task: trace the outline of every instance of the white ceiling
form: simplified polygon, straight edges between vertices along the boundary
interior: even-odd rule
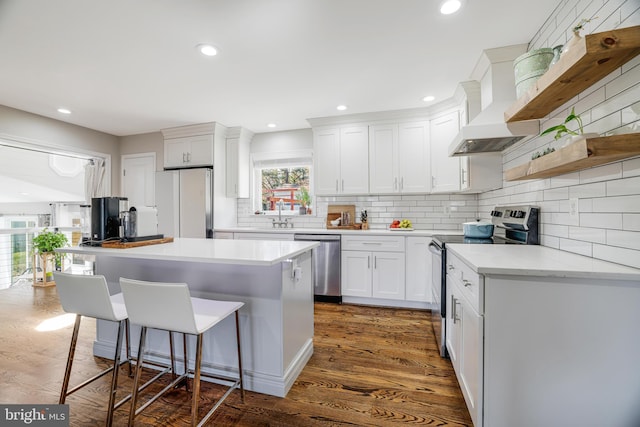
[[[213,121],[229,126],[244,126],[255,132],[309,127],[306,118],[424,107],[423,96],[433,94],[438,102],[451,97],[459,81],[467,80],[483,49],[529,42],[558,4],[557,0],[466,0],[466,7],[455,15],[444,16],[439,13],[439,0],[125,0],[96,1],[76,0],[0,0],[0,104],[120,136],[156,131],[169,127]],[[218,47],[220,53],[214,58],[201,57],[194,46],[205,41]],[[57,107],[66,107],[74,113],[67,117],[56,112]],[[336,111],[338,103],[350,106],[345,113]],[[279,125],[275,130],[265,127],[269,121]]]

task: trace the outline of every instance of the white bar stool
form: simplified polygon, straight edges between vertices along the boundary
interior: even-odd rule
[[[113,420],[113,411],[130,399],[130,395],[115,404],[115,399],[118,376],[118,369],[120,365],[131,361],[129,341],[129,327],[127,313],[122,293],[110,295],[105,277],[100,275],[76,275],[54,272],[54,277],[60,302],[65,312],[72,313],[76,316],[64,378],[59,400],[59,404],[65,404],[66,397],[110,372],[113,371],[110,389],[106,425],[111,427]],[[107,369],[69,390],[69,382],[82,316],[118,322],[118,330],[113,365]],[[121,351],[123,332],[126,332],[126,360],[121,361]],[[133,373],[129,362],[129,376]]]
[[[245,303],[192,298],[186,283],[173,283],[147,282],[121,278],[120,283],[126,307],[131,322],[142,326],[132,397],[128,426],[132,426],[136,416],[163,394],[193,374],[193,380],[191,424],[201,426],[208,420],[234,389],[240,388],[242,401],[244,402],[244,390],[242,378],[242,361],[240,345],[239,310]],[[197,336],[195,360],[193,372],[188,369],[188,357],[185,344],[185,372],[139,408],[137,410],[138,384],[141,376],[147,328],[159,329]],[[202,334],[235,312],[236,333],[238,362],[238,378],[201,374],[203,335]],[[198,422],[198,409],[201,376],[222,380],[230,384],[224,395],[218,400],[210,411]]]

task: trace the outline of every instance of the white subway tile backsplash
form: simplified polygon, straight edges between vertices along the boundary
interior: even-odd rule
[[[580,115],[583,121],[590,121],[586,116],[590,109],[599,104],[605,101],[605,89],[604,85],[598,88],[594,88],[595,85],[590,88],[595,89],[587,95],[584,91],[579,97],[580,100],[574,105],[575,112]]]
[[[580,184],[584,184],[592,182],[602,181],[607,180],[621,178],[622,176],[622,166],[620,162],[606,165],[583,170],[579,172],[580,180]]]
[[[564,200],[568,199],[569,192],[568,187],[561,187],[559,188],[552,189],[546,190],[544,190],[544,200]]]
[[[580,226],[585,227],[604,228],[618,229],[622,229],[622,213],[580,213],[579,216]]]
[[[594,243],[606,243],[606,230],[597,228],[581,227],[569,227],[568,232],[568,238],[575,240],[586,241]]]
[[[543,235],[541,237],[541,241],[540,243],[544,246],[559,249],[560,243],[559,244],[560,239],[558,237]]]
[[[623,216],[623,229],[631,231],[640,231],[640,214],[626,213]]]
[[[604,197],[606,194],[606,184],[603,182],[597,182],[595,183],[576,185],[569,188],[569,198],[581,198]]]
[[[640,268],[640,251],[632,249],[604,245],[594,244],[593,247],[593,257],[637,268]]]
[[[565,238],[569,237],[569,227],[565,225],[543,224],[541,230],[544,235],[548,235],[553,236]]]
[[[636,213],[640,212],[640,195],[633,196],[621,196],[593,199],[593,208],[594,212],[623,212],[627,213],[631,212]]]
[[[606,196],[617,196],[636,195],[640,193],[640,176],[629,178],[608,181],[606,184]]]
[[[607,98],[607,100],[593,107],[591,114],[592,120],[596,120],[610,114],[620,110],[637,102],[640,97],[640,84],[631,87],[619,93]]]
[[[588,242],[581,241],[561,238],[559,241],[559,249],[570,252],[576,253],[582,255],[592,257],[592,244]]]
[[[579,212],[582,213],[588,213],[593,212],[593,199],[579,199]]]
[[[640,250],[640,232],[634,231],[610,230],[606,230],[606,245],[630,248],[631,249]]]
[[[579,172],[570,173],[550,178],[549,180],[550,184],[549,184],[551,188],[564,187],[579,184],[579,176],[580,178]]]
[[[618,73],[614,72],[616,78],[612,80],[605,85],[606,97],[610,98],[638,84],[640,80],[640,66],[636,66],[628,70],[627,72],[621,73],[621,69],[618,69],[617,72]]]

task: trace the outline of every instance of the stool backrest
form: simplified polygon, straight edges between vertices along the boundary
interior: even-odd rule
[[[101,275],[76,275],[58,272],[53,272],[59,298],[62,306],[65,312],[79,314],[85,316],[101,319],[116,321],[120,320],[115,314],[105,277]]]
[[[153,328],[192,334],[198,334],[194,312],[188,287],[186,283],[176,283],[150,282],[121,278],[120,283],[130,322],[136,324]]]

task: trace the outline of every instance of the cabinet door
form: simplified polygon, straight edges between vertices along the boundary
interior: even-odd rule
[[[213,166],[214,161],[213,150],[213,135],[200,135],[198,136],[188,137],[189,141],[188,162],[190,166]]]
[[[461,332],[460,328],[459,305],[460,307],[459,295],[455,293],[454,282],[448,275],[447,277],[446,304],[446,346],[453,366],[456,373],[458,375],[459,367],[460,336]]]
[[[368,135],[368,126],[358,126],[354,127],[342,128],[340,132],[340,193],[347,194],[367,194],[369,186]]]
[[[340,169],[340,152],[339,148],[340,136],[338,129],[327,129],[314,132],[314,160],[315,190],[317,195],[331,195],[338,194],[339,189]]]
[[[399,124],[398,144],[398,157],[399,185],[401,193],[424,193],[430,191],[430,176],[431,178],[429,139],[429,125],[427,121],[421,122]]]
[[[432,187],[432,192],[448,192],[460,190],[460,159],[457,157],[449,157],[448,152],[448,147],[459,130],[459,113],[456,111],[431,121],[431,134],[430,143],[431,147]]]
[[[371,297],[372,293],[371,276],[372,278],[372,257],[370,252],[352,251],[342,251],[341,258],[341,268],[342,272],[341,276],[342,294],[348,296]]]
[[[378,125],[369,127],[369,174],[370,178],[369,187],[371,193],[388,193],[397,192],[399,189],[397,161],[398,151],[398,125]]]
[[[372,295],[377,298],[404,300],[405,298],[405,257],[404,253],[392,252],[372,252],[373,262]]]
[[[185,140],[185,138],[178,138],[174,139],[164,140],[164,166],[168,168],[175,167],[182,167],[186,162],[187,158],[188,144]]]
[[[414,301],[432,302],[431,282],[432,276],[432,255],[428,248],[431,238],[427,237],[406,237],[406,281],[405,300]]]
[[[458,311],[459,323],[461,334],[459,342],[460,346],[458,377],[460,385],[473,421],[474,425],[479,425],[479,410],[482,397],[482,390],[481,383],[482,379],[483,353],[482,343],[483,331],[482,317],[477,313],[465,298],[460,298],[459,302]]]
[[[239,174],[238,167],[238,161],[239,139],[236,138],[232,139],[227,139],[226,144],[226,196],[232,198],[238,198],[238,178]]]

